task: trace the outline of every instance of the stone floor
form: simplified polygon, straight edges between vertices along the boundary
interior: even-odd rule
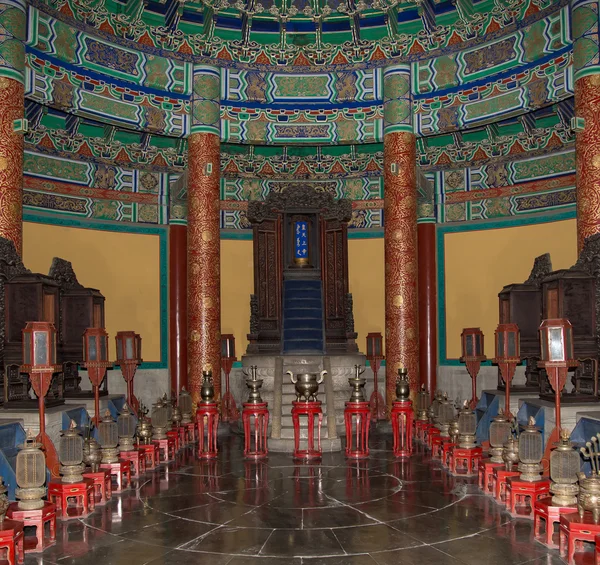
[[[511,519],[493,500],[480,494],[473,480],[453,479],[426,455],[418,452],[409,460],[395,461],[391,453],[391,437],[374,435],[371,439],[371,459],[363,462],[348,462],[342,453],[325,454],[320,465],[296,465],[288,455],[272,454],[264,464],[243,461],[240,437],[221,438],[219,459],[209,463],[196,460],[191,450],[180,454],[179,462],[143,478],[135,489],[119,497],[84,520],[58,524],[58,544],[37,557],[27,555],[26,564],[171,565],[301,565],[463,565],[559,565],[558,555],[534,541],[531,521]]]

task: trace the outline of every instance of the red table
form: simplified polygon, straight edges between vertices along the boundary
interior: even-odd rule
[[[196,427],[195,423],[192,422],[181,425],[185,428],[187,438],[186,443],[191,444],[195,443],[196,439]]]
[[[35,510],[23,510],[19,509],[17,501],[9,505],[6,516],[11,520],[22,522],[24,527],[33,526],[36,530],[35,538],[24,537],[24,543],[25,553],[35,553],[40,552],[56,543],[56,516],[55,505],[49,502],[44,502],[43,508]],[[46,538],[44,525],[49,523],[49,534]]]
[[[173,440],[174,444],[174,453],[179,451],[182,445],[183,445],[181,441],[180,435],[178,429],[172,429],[168,431],[167,432],[167,438]]]
[[[560,524],[560,519],[561,515],[577,512],[577,506],[561,507],[552,505],[552,497],[545,497],[534,502],[534,537],[537,541],[550,548],[555,549],[559,546],[553,542],[554,528],[554,524]],[[543,535],[541,531],[542,520],[545,524],[545,530]]]
[[[159,449],[155,444],[151,443],[152,444],[139,444],[135,445],[135,448],[141,450],[144,454],[146,462],[146,470],[153,470],[158,466],[160,454]]]
[[[578,543],[584,541],[595,542],[596,537],[600,532],[600,524],[594,524],[591,512],[585,512],[582,519],[578,513],[563,514],[560,518],[560,530],[559,547],[560,557],[569,565],[574,565],[575,561],[574,557]]]
[[[309,460],[320,459],[322,456],[321,439],[321,428],[323,415],[320,401],[306,402],[292,401],[292,419],[294,430],[294,450],[293,457],[297,459]],[[307,416],[307,449],[300,449],[300,416]],[[315,450],[314,439],[315,418],[317,421],[317,427],[318,433],[317,440],[317,447]]]
[[[244,432],[244,458],[260,459],[268,456],[267,434],[269,419],[269,413],[266,401],[261,403],[242,403],[242,420]],[[254,426],[252,426],[252,419],[254,419]]]
[[[119,458],[125,461],[129,461],[132,471],[132,476],[137,477],[146,472],[146,458],[143,450],[135,449],[130,451],[121,451],[119,454]]]
[[[509,471],[504,467],[494,468],[492,472],[492,484],[494,497],[497,503],[502,504],[506,504],[506,482],[509,477],[519,477],[520,473],[517,471]]]
[[[87,472],[83,473],[83,478],[94,480],[95,494],[95,506],[102,505],[109,501],[112,497],[112,478],[109,470],[103,469],[99,469],[98,472]]]
[[[170,438],[168,437],[164,439],[153,439],[152,442],[157,448],[159,455],[157,462],[169,462],[175,459],[175,441],[172,437]]]
[[[75,483],[66,483],[60,478],[49,481],[48,488],[48,498],[56,507],[56,511],[59,517],[64,520],[78,518],[85,518],[95,510],[95,488],[93,480],[84,478],[83,481]],[[71,504],[74,499],[75,504]]]
[[[370,424],[370,402],[366,401],[362,402],[345,402],[344,416],[346,436],[346,444],[345,453],[347,457],[356,459],[367,458],[369,455],[369,448],[368,444]],[[354,418],[356,422],[356,435],[353,434],[353,422]]]
[[[105,469],[110,471],[111,477],[114,477],[116,481],[116,488],[112,488],[112,492],[120,493],[123,490],[131,487],[131,467],[129,461],[120,461],[115,463],[104,463],[100,465],[100,469]]]
[[[481,462],[479,466],[479,476],[478,485],[481,490],[486,494],[491,495],[493,494],[493,470],[497,468],[499,469],[504,467],[504,463],[498,463],[492,462],[489,458]]]
[[[457,444],[453,442],[450,439],[442,444],[442,464],[444,467],[449,468],[451,463],[452,456],[453,450],[457,445]]]
[[[219,417],[218,405],[215,401],[208,403],[199,403],[196,413],[196,418],[198,442],[198,456],[201,458],[216,458],[218,453],[217,446],[217,437]]]
[[[428,420],[415,420],[415,440],[419,442],[423,442],[425,430],[424,429],[425,427],[430,425]]]
[[[6,561],[9,565],[24,564],[24,524],[19,521],[5,519],[0,526],[0,549],[6,550]]]
[[[458,446],[453,447],[450,468],[451,475],[472,476],[478,474],[479,465],[482,459],[482,447],[466,448],[462,448]]]
[[[514,515],[523,518],[534,519],[534,507],[535,501],[548,496],[550,487],[550,480],[545,477],[538,481],[533,482],[523,481],[516,477],[507,477],[506,498],[507,510]],[[527,500],[531,502],[527,510]]]

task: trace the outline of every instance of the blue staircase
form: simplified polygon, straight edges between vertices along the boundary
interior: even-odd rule
[[[285,280],[284,284],[283,301],[283,353],[323,353],[324,348],[323,333],[323,302],[321,280]]]

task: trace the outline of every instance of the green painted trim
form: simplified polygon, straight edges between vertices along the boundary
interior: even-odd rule
[[[348,230],[348,239],[361,239],[384,238],[384,229],[382,228],[380,229],[370,229],[352,230]]]
[[[220,235],[220,240],[253,240],[253,234],[252,230],[235,230],[229,231],[221,230]]]
[[[242,363],[241,361],[237,361],[233,363],[232,368],[236,368],[237,369],[242,368]]]
[[[533,225],[568,220],[576,218],[576,209],[574,208],[554,214],[543,214],[524,217],[512,217],[500,220],[480,221],[437,225],[436,234],[437,269],[438,318],[438,364],[454,366],[461,365],[458,359],[448,359],[446,344],[447,339],[446,328],[445,263],[445,249],[444,236],[449,233],[454,233]]]
[[[109,231],[121,233],[131,233],[149,235],[157,235],[159,239],[159,258],[160,334],[160,361],[143,362],[140,369],[161,369],[168,368],[168,229],[163,226],[156,226],[142,225],[131,223],[102,221],[69,217],[44,213],[33,213],[26,210],[23,214],[23,221],[27,222],[104,231]]]

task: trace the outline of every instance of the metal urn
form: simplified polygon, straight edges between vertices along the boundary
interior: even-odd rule
[[[355,375],[347,380],[352,389],[351,395],[349,401],[353,403],[361,402],[365,402],[364,392],[364,388],[366,383],[366,379],[359,376],[364,373],[365,369],[361,369],[361,365],[354,365]]]
[[[579,487],[577,483],[581,465],[579,452],[573,449],[568,430],[562,429],[560,434],[561,438],[560,442],[551,453],[550,458],[550,475],[552,482],[550,487],[550,491],[553,495],[552,500],[552,505],[562,507],[575,505],[577,502],[577,496],[579,492]]]
[[[543,438],[539,429],[535,425],[535,420],[531,415],[528,424],[519,436],[519,456],[520,462],[517,469],[521,472],[520,479],[527,482],[536,482],[540,480],[543,469],[541,462],[544,451]]]
[[[519,444],[518,439],[510,435],[507,441],[504,445],[502,453],[502,460],[505,464],[508,471],[512,471],[514,466],[518,465],[519,461]]]
[[[505,416],[503,410],[500,410],[497,416],[495,417],[490,425],[489,434],[490,447],[489,454],[490,454],[492,463],[502,463],[503,461],[502,457],[504,446],[510,437],[511,431],[511,425],[509,421]]]
[[[295,385],[296,393],[296,399],[298,402],[302,401],[306,402],[317,401],[317,397],[319,386],[323,381],[328,372],[324,370],[319,373],[299,373],[296,378],[291,370],[285,373],[290,376],[291,382]]]
[[[417,397],[417,420],[422,421],[427,421],[428,417],[427,415],[430,397],[429,392],[423,383]]]
[[[458,416],[459,434],[459,448],[472,449],[476,447],[476,430],[477,422],[475,413],[469,406],[469,401],[465,400]]]
[[[180,409],[182,416],[182,423],[185,424],[192,423],[193,409],[191,396],[187,390],[183,386],[179,395],[178,405]]]
[[[403,402],[409,400],[410,396],[410,388],[408,378],[408,370],[405,368],[398,368],[398,376],[396,382],[396,401]]]
[[[598,524],[600,520],[600,477],[596,475],[597,476],[586,477],[584,473],[580,473],[579,478],[579,483],[580,487],[577,501],[578,513],[582,519],[586,510],[592,513],[594,524]]]
[[[80,432],[77,428],[74,420],[71,420],[69,428],[62,431],[62,435],[59,443],[59,459],[61,464],[60,469],[63,483],[79,483],[83,481],[83,473],[85,469],[85,465],[83,461],[83,449],[84,443]]]
[[[452,444],[458,444],[458,440],[460,435],[460,429],[457,417],[450,422],[449,431],[449,436]]]
[[[449,432],[450,424],[454,418],[455,418],[456,414],[453,402],[448,400],[447,393],[444,393],[443,399],[439,406],[438,419],[437,427],[440,431],[440,436],[444,438],[449,437]]]
[[[15,491],[16,498],[19,499],[18,506],[20,510],[36,510],[44,507],[44,502],[42,499],[46,494],[47,490],[45,486],[46,476],[46,465],[44,453],[41,450],[42,445],[37,443],[28,430],[28,434],[24,444],[20,445],[16,460],[16,480],[18,487]]]
[[[252,404],[258,404],[263,402],[263,401],[260,395],[260,389],[263,383],[263,379],[259,379],[257,374],[258,368],[257,366],[250,366],[250,375],[244,371],[242,372],[246,377],[246,384],[250,391],[247,403]]]
[[[173,428],[176,428],[180,427],[183,418],[182,413],[179,407],[174,405],[172,418]]]
[[[102,459],[102,455],[99,443],[95,439],[90,437],[84,441],[83,456],[83,460],[85,464],[89,466],[94,473],[97,472]]]
[[[212,371],[203,371],[203,380],[201,388],[201,399],[203,403],[214,403],[214,387],[213,380]]]
[[[0,528],[2,525],[9,505],[9,501],[7,495],[8,489],[3,481],[3,477],[0,476]]]
[[[150,422],[144,417],[143,419],[139,420],[138,425],[138,430],[137,435],[141,442],[146,445],[150,443],[153,432],[152,431],[152,426]]]

